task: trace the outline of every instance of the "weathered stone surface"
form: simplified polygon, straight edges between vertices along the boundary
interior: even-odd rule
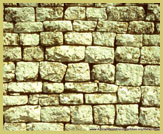
[[[5,20],[7,21],[22,22],[33,21],[31,22],[35,21],[35,17],[34,8],[30,7],[23,7],[19,8],[15,7],[7,7],[9,8],[5,8]]]
[[[5,22],[4,20],[3,25],[3,32],[12,32],[14,27],[13,24],[14,23],[9,22]]]
[[[76,7],[77,6],[81,7],[80,6],[88,7],[91,6],[94,6],[94,3],[65,3],[66,6],[71,6],[69,7],[74,6]]]
[[[127,86],[123,87],[125,86],[120,86],[118,89],[118,101],[121,103],[139,103],[140,101],[141,95],[141,91],[140,87],[125,87]]]
[[[20,34],[20,45],[27,46],[39,45],[39,35],[37,34]]]
[[[89,131],[95,129],[99,129],[100,127],[101,126],[95,125],[82,125],[78,124],[80,125],[74,124],[66,124],[65,127],[65,131]]]
[[[19,43],[19,35],[14,33],[4,33],[3,36],[3,45],[18,45]]]
[[[17,81],[24,81],[33,80],[37,80],[38,75],[39,63],[37,62],[17,62],[16,71],[16,77]]]
[[[98,90],[97,83],[88,82],[84,82],[76,83],[66,82],[65,85],[65,87],[64,87],[66,91],[77,92],[90,93],[99,91]]]
[[[16,4],[18,3],[4,3],[4,6],[13,6],[13,7],[18,5]]]
[[[140,86],[142,84],[143,70],[144,70],[142,65],[131,64],[127,64],[119,63],[116,66],[116,83],[117,85],[136,86]]]
[[[27,104],[28,100],[28,96],[3,96],[3,106],[8,106],[19,105],[23,105]]]
[[[145,66],[145,67],[143,79],[143,84],[147,86],[149,85],[154,86],[159,86],[160,84],[160,66],[152,65],[149,65]]]
[[[86,33],[72,32],[68,32],[64,35],[65,41],[66,44],[75,45],[91,45],[92,43],[92,33]]]
[[[83,104],[83,94],[67,93],[69,94],[63,93],[65,94],[60,94],[60,103],[63,104]]]
[[[21,52],[21,47],[12,47],[4,46],[3,49],[3,61],[17,61],[21,60],[22,57]]]
[[[68,7],[65,11],[64,18],[68,20],[82,19],[85,19],[85,7]]]
[[[37,7],[38,5],[38,3],[19,3],[19,6],[22,7]]]
[[[126,33],[127,32],[128,24],[127,22],[123,22],[109,21],[99,21],[97,25],[97,31],[104,31],[116,33]]]
[[[156,32],[159,33],[160,33],[160,23],[156,23]]]
[[[88,7],[86,10],[86,16],[88,20],[106,20],[107,18],[107,16],[105,8],[100,8]]]
[[[98,124],[114,124],[115,113],[115,109],[114,105],[100,105],[92,107],[94,108],[94,115],[95,123]]]
[[[142,47],[141,52],[141,56],[140,63],[143,64],[160,64],[160,47],[152,46],[150,47]]]
[[[57,95],[49,95],[47,96],[43,96],[39,97],[39,105],[41,106],[45,106],[58,105],[59,103],[59,96]]]
[[[143,34],[147,33],[150,34],[154,32],[154,23],[152,22],[136,21],[131,21],[133,22],[129,22],[128,33]]]
[[[41,110],[40,106],[35,106],[25,105],[27,106],[23,106],[11,107],[6,110],[5,109],[4,116],[5,122],[29,122],[40,121],[40,108]]]
[[[4,83],[3,81],[3,95],[7,95],[8,85],[8,83]]]
[[[60,32],[68,31],[72,31],[72,25],[71,21],[63,21],[57,20],[59,21],[44,21],[43,24],[45,28],[45,30],[50,31],[62,31]]]
[[[78,20],[74,20],[73,23],[73,30],[76,31],[95,31],[95,30],[97,23],[96,21],[90,21]]]
[[[138,63],[139,61],[140,53],[140,49],[139,48],[129,47],[117,47],[115,53],[115,58],[117,62],[122,62],[126,63],[124,62],[129,63]]]
[[[115,33],[103,32],[93,32],[93,39],[94,43],[93,41],[94,45],[105,46],[114,47],[114,43],[116,34]]]
[[[46,80],[54,82],[61,82],[63,78],[66,71],[67,66],[64,64],[56,62],[48,62],[44,61],[46,62],[40,62],[40,75],[43,80]]]
[[[13,80],[14,80],[15,76],[15,64],[12,62],[4,62],[3,65],[3,81],[5,82],[9,82]]]
[[[80,106],[70,106],[71,114],[71,122],[75,124],[80,124],[89,123],[93,123],[92,110],[92,106],[86,105],[82,105]]]
[[[155,35],[157,34],[153,35],[144,35],[143,38],[143,45],[146,46],[160,46],[160,35]]]
[[[142,105],[147,106],[160,106],[160,87],[152,86],[141,86],[142,94]]]
[[[79,61],[84,60],[85,56],[85,47],[83,46],[56,46],[54,47],[46,48],[46,52],[45,56],[46,60],[52,61],[67,62],[75,62]]]
[[[35,32],[39,32],[43,31],[43,24],[40,22],[19,22],[15,24],[14,32],[20,33],[25,32],[23,33]]]
[[[145,15],[145,11],[143,7],[133,6],[123,7],[125,6],[121,7],[115,7],[109,6],[107,9],[108,16],[108,20],[117,21],[129,21],[140,20],[144,20]]]
[[[69,122],[70,120],[70,111],[69,107],[65,106],[56,106],[52,107],[42,107],[41,110],[41,121],[46,122]]]
[[[10,82],[8,85],[8,91],[11,92],[15,92],[30,93],[35,93],[42,92],[42,82]]]
[[[111,93],[113,94],[85,94],[85,103],[90,104],[103,104],[116,103],[117,102],[117,98],[115,93]]]
[[[24,123],[4,123],[3,129],[9,131],[26,131],[26,124]]]
[[[139,121],[141,125],[146,126],[156,127],[160,127],[160,109],[158,108],[151,107],[149,108],[145,107],[147,108],[143,107],[140,107],[140,114]]]
[[[138,118],[139,120],[138,115],[138,105],[136,104],[123,105],[117,104],[116,106],[117,116],[116,121],[116,125],[131,125],[138,124]]]
[[[118,88],[118,86],[113,84],[101,83],[99,83],[99,92],[108,92],[112,93],[113,92],[117,92]]]
[[[96,65],[93,65],[93,68],[91,74],[92,72],[92,78],[93,80],[97,80],[103,82],[105,82],[114,83],[115,77],[115,66],[111,64],[100,64]]]
[[[65,77],[65,81],[86,81],[90,80],[90,69],[88,63],[70,63],[69,62],[68,67]]]
[[[160,21],[160,6],[157,4],[148,4],[147,9],[147,13],[146,20],[149,21]]]
[[[23,52],[23,59],[26,61],[40,61],[44,60],[44,53],[43,48],[42,48],[38,46],[39,47],[24,47]]]
[[[62,93],[64,91],[64,87],[63,83],[52,83],[44,82],[43,85],[43,92],[46,93]]]
[[[36,10],[36,20],[39,21],[45,21],[50,20],[61,19],[63,16],[63,7],[57,7],[49,8],[37,7]]]
[[[39,104],[39,96],[41,95],[37,94],[31,94],[33,95],[29,95],[28,103],[31,104]]]
[[[86,47],[86,56],[85,61],[89,63],[113,63],[114,57],[114,50],[115,49],[106,47],[94,46],[88,46],[90,47]]]
[[[142,42],[143,38],[142,40],[142,35],[138,35],[126,34],[117,34],[116,39],[116,45],[119,46],[125,46],[138,47],[142,47]]]
[[[63,44],[63,33],[61,32],[41,32],[40,35],[40,40],[42,45],[47,46],[59,45]]]
[[[27,131],[63,131],[63,124],[61,123],[28,123],[27,126]]]
[[[51,7],[60,6],[64,6],[64,3],[40,3],[40,6],[43,7]]]

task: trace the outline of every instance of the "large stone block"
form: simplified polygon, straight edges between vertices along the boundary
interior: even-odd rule
[[[160,35],[154,34],[156,35],[144,35],[143,38],[143,45],[146,46],[160,46]]]
[[[54,83],[44,82],[43,85],[43,92],[46,93],[62,93],[64,91],[64,87],[63,83]]]
[[[149,5],[148,3],[147,9],[147,13],[146,20],[149,21],[160,21],[160,5],[151,3]]]
[[[14,27],[13,23],[9,22],[7,22],[3,21],[3,32],[13,32]]]
[[[3,130],[7,131],[5,130],[10,131],[26,131],[26,123],[4,123],[3,128]]]
[[[107,92],[112,93],[117,92],[118,88],[118,86],[114,84],[100,83],[99,84],[99,90],[97,91],[102,92]]]
[[[59,105],[59,96],[55,94],[53,95],[51,95],[39,96],[39,105],[42,106],[46,106]]]
[[[14,33],[4,33],[3,36],[3,45],[19,45],[19,35]]]
[[[37,34],[20,34],[20,45],[27,46],[32,46],[39,45],[39,35]]]

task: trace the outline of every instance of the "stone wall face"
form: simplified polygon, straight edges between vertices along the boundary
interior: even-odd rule
[[[11,130],[9,131],[22,130],[27,131],[42,130],[65,131],[82,130],[86,131],[96,129],[100,130],[119,129],[123,130],[130,129],[160,129],[160,4],[140,3],[136,4],[122,3],[19,3],[15,4],[11,3],[4,4],[3,39],[3,58],[4,62],[3,71],[3,82],[4,130]]]

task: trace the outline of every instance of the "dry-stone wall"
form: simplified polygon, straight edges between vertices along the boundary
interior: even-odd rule
[[[99,130],[120,129],[124,130],[129,129],[159,129],[160,125],[160,4],[140,3],[136,4],[114,3],[20,3],[15,4],[7,2],[4,6],[4,17],[3,28],[4,34],[3,53],[4,67],[3,83],[4,127],[5,130],[68,130],[92,130],[97,129]]]

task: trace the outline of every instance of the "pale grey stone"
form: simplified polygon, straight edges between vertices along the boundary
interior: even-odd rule
[[[14,33],[4,33],[3,36],[3,45],[19,45],[19,35]]]
[[[26,131],[26,123],[4,123],[3,130],[8,131]]]
[[[20,45],[27,46],[34,46],[32,45],[36,46],[34,45],[39,45],[39,35],[37,34],[20,34]]]
[[[100,83],[99,84],[99,92],[107,92],[112,93],[117,92],[118,88],[118,86],[114,84]]]
[[[160,46],[160,35],[155,35],[157,34],[153,35],[144,35],[143,38],[143,45],[146,46]]]
[[[48,106],[55,105],[59,105],[59,96],[54,94],[54,95],[43,96],[39,96],[39,105],[42,106]]]
[[[63,83],[52,83],[44,82],[43,85],[43,92],[46,93],[62,93],[64,91],[64,87]]]
[[[9,22],[7,22],[3,21],[3,32],[12,32],[14,28],[14,27],[13,23]]]
[[[12,62],[4,62],[3,65],[3,82],[9,82],[14,80],[15,78],[15,64]]]

